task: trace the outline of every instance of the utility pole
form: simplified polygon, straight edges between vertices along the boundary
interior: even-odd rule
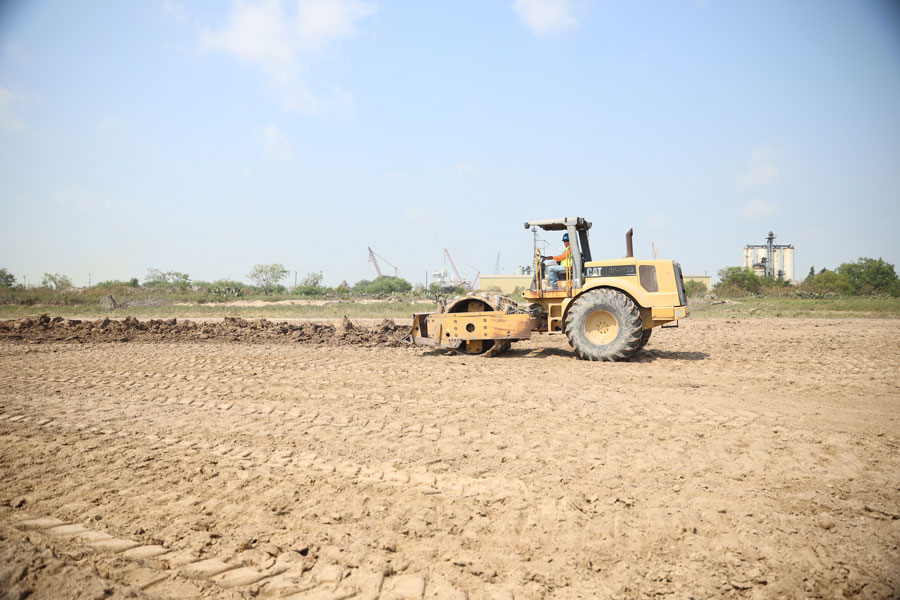
[[[294,273],[295,277],[294,287],[296,288],[297,286],[297,272],[295,269]]]
[[[91,273],[88,273],[88,286],[90,289],[91,285]]]

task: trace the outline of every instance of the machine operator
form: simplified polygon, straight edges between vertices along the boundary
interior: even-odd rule
[[[558,262],[558,265],[552,265],[545,267],[548,274],[549,290],[557,290],[559,278],[561,273],[564,277],[568,268],[572,266],[573,262],[571,250],[569,243],[569,236],[567,232],[562,238],[565,248],[564,252],[559,255],[553,256],[545,256],[541,258],[544,260],[554,260]]]

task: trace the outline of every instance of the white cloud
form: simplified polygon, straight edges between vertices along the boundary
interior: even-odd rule
[[[778,180],[780,173],[777,164],[778,155],[774,149],[768,146],[760,146],[755,149],[750,156],[746,170],[738,176],[737,183],[737,189],[742,190],[752,189],[772,183]]]
[[[352,99],[344,90],[337,89],[325,96],[311,92],[302,72],[323,50],[356,33],[358,22],[375,12],[376,4],[360,0],[295,0],[292,13],[286,12],[283,0],[261,0],[257,2],[234,0],[226,26],[218,31],[204,30],[200,33],[199,44],[202,50],[224,52],[261,70],[286,108],[310,114],[318,114],[335,108],[346,109],[352,106]]]
[[[26,130],[26,124],[16,113],[16,107],[25,103],[27,99],[23,93],[19,92],[0,86],[0,129],[18,133]]]
[[[298,2],[297,23],[300,43],[313,50],[318,50],[327,46],[331,41],[352,36],[356,31],[356,22],[374,13],[376,9],[374,4],[357,0],[302,0]]]
[[[762,199],[754,199],[747,204],[741,214],[741,217],[748,219],[756,219],[769,216],[774,214],[778,211],[778,207],[774,204]]]
[[[537,35],[542,36],[550,35],[577,27],[577,21],[574,16],[571,0],[514,0],[512,7],[521,21]]]
[[[270,124],[263,128],[261,134],[264,155],[269,159],[281,162],[288,160],[293,157],[293,149],[286,133],[273,124]]]

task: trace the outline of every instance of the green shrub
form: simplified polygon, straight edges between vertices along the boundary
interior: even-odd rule
[[[259,264],[255,265],[248,275],[248,278],[259,286],[263,291],[265,295],[272,293],[279,293],[276,287],[281,287],[281,292],[284,292],[284,287],[277,284],[288,275],[289,271],[282,265],[278,263],[272,264]]]
[[[327,288],[317,285],[301,284],[291,289],[291,294],[306,296],[323,296],[327,294]]]
[[[190,276],[186,273],[174,271],[164,272],[154,268],[149,268],[145,280],[144,286],[174,290],[179,290],[184,291],[191,285]]]
[[[887,291],[889,295],[896,298],[900,296],[900,279],[891,284]]]
[[[820,295],[829,294],[842,295],[852,293],[852,289],[845,275],[823,268],[820,272],[811,277],[808,277],[798,288]]]
[[[290,293],[305,296],[321,296],[326,295],[328,290],[321,283],[323,276],[323,272],[309,272],[303,279],[300,284],[293,288]]]
[[[856,263],[843,263],[836,270],[837,274],[845,277],[852,294],[859,295],[878,293],[889,293],[898,280],[894,265],[886,262],[880,258],[876,259],[862,257]]]
[[[412,285],[407,281],[401,278],[390,276],[380,276],[366,286],[365,293],[372,295],[386,295],[396,293],[404,293],[408,292],[412,289]]]
[[[707,285],[703,282],[694,280],[690,280],[685,283],[685,292],[688,297],[697,297],[701,295],[706,293],[708,289]]]
[[[719,282],[714,286],[715,293],[723,296],[734,295],[739,296],[745,294],[752,294],[759,293],[762,288],[762,280],[751,269],[744,267],[728,267],[718,271]]]
[[[67,276],[57,273],[52,274],[48,273],[44,273],[41,282],[41,286],[44,287],[59,291],[59,290],[72,287],[72,282]]]
[[[218,301],[225,301],[242,297],[244,293],[244,284],[240,282],[224,279],[220,279],[209,284],[207,288],[207,293],[211,300]]]
[[[363,279],[358,281],[352,288],[354,293],[361,294],[365,294],[368,286],[372,284],[372,280]]]
[[[137,278],[133,278],[127,282],[119,280],[110,280],[99,282],[94,286],[100,288],[119,287],[139,287],[139,284]]]
[[[0,287],[5,287],[12,288],[16,284],[15,276],[11,273],[5,268],[0,268]]]
[[[333,291],[337,294],[341,296],[349,296],[353,290],[346,280],[343,280]]]
[[[28,288],[18,287],[12,288],[0,287],[0,304],[5,304],[23,306],[48,305],[63,306],[71,306],[82,305],[90,302],[90,298],[76,290],[69,289],[62,291],[57,291],[46,287],[40,288]]]

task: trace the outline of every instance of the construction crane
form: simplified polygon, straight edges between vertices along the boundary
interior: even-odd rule
[[[468,287],[470,291],[474,291],[478,289],[480,284],[480,270],[477,268],[463,261],[465,265],[471,269],[476,271],[476,274],[471,283]]]
[[[455,278],[454,283],[457,285],[464,285],[465,282],[460,275],[452,258],[448,250],[444,248],[445,257],[446,257],[452,268]]]
[[[376,260],[376,256],[382,260],[385,263],[394,268],[394,277],[399,277],[398,272],[398,268],[382,257],[378,255],[368,246],[369,254],[369,261],[373,263],[378,277],[384,276],[382,272],[377,259]]]

